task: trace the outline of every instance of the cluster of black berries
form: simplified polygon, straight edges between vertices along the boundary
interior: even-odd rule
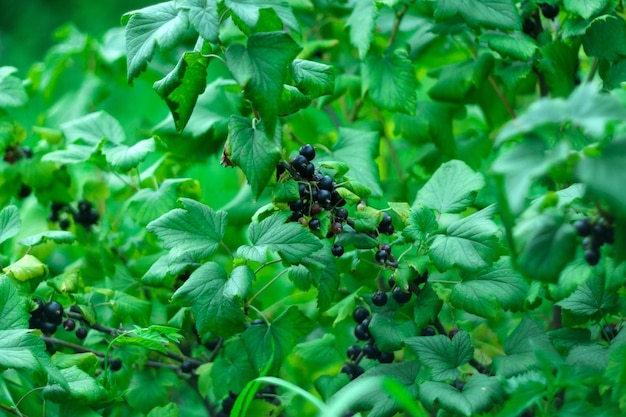
[[[56,332],[58,325],[62,324],[64,311],[62,305],[54,300],[44,304],[42,300],[37,299],[33,301],[37,304],[37,308],[31,312],[31,316],[29,320],[29,327],[32,329],[40,329],[45,335],[51,335]]]
[[[395,229],[392,223],[392,219],[390,215],[386,212],[382,212],[382,219],[378,226],[378,232],[383,234],[392,235],[395,231]]]
[[[73,217],[74,223],[81,224],[86,230],[90,230],[91,226],[97,224],[99,218],[99,214],[89,201],[81,200],[78,204],[78,210],[74,210],[69,204],[60,202],[53,202],[51,205],[51,214],[48,219],[52,222],[58,222],[61,229],[66,230],[69,228],[71,223],[69,219],[70,214]]]
[[[418,294],[420,290],[419,286],[427,281],[428,277],[428,271],[426,271],[411,282],[410,289],[407,293],[395,283],[394,275],[391,275],[388,281],[388,285],[391,291],[391,295],[398,304],[404,304],[410,301],[413,293]],[[389,298],[387,292],[379,290],[372,295],[372,304],[378,307],[386,306]],[[382,251],[387,252],[387,247],[390,245],[382,245],[376,256],[376,260],[380,262],[378,254]]]
[[[222,401],[222,405],[221,403],[222,408],[221,411],[216,414],[217,417],[226,417],[230,416],[231,411],[238,396],[238,394],[236,394],[231,391],[230,391],[228,396],[224,399]]]
[[[591,266],[598,264],[600,257],[599,249],[604,244],[610,244],[614,243],[614,229],[610,221],[604,217],[602,217],[595,222],[588,218],[580,219],[574,222],[574,226],[579,236],[583,237],[584,260]]]
[[[354,331],[356,338],[360,341],[366,342],[362,347],[357,344],[351,345],[347,350],[347,356],[350,361],[342,367],[341,372],[346,374],[353,380],[362,374],[364,370],[359,364],[362,359],[365,358],[376,360],[380,363],[392,363],[394,359],[394,352],[381,352],[377,346],[372,336],[369,331],[369,326],[371,319],[371,315],[367,308],[360,306],[355,309],[353,313],[353,318],[357,324]]]
[[[391,267],[395,268],[399,265],[396,260],[391,253],[391,246],[388,244],[381,244],[379,248],[375,254],[375,260],[377,263],[384,264]]]
[[[20,146],[14,145],[6,148],[3,159],[10,164],[14,164],[19,160],[24,158],[29,159],[33,157],[32,150],[27,146]]]

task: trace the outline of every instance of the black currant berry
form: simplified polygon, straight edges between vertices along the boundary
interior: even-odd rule
[[[81,200],[78,204],[78,210],[81,212],[88,212],[92,207],[91,203],[85,200]]]
[[[379,358],[381,353],[380,351],[374,343],[371,342],[366,344],[363,347],[363,352],[365,356],[369,359],[377,359]]]
[[[321,189],[331,191],[333,190],[333,180],[330,176],[326,175],[319,181],[318,186]]]
[[[380,263],[384,263],[388,258],[389,257],[389,253],[386,251],[381,249],[376,252],[375,257],[376,262]]]
[[[544,17],[551,20],[555,18],[558,15],[559,11],[559,7],[554,5],[550,5],[545,3],[541,3],[543,4],[540,4],[541,11]]]
[[[313,216],[317,215],[321,213],[322,213],[323,209],[321,205],[317,203],[312,203],[310,209],[310,214]]]
[[[600,257],[600,254],[598,250],[592,248],[590,249],[585,250],[584,254],[584,258],[587,263],[592,266],[597,265],[599,261]]]
[[[379,363],[392,363],[394,360],[394,356],[393,352],[381,352],[378,358]]]
[[[77,329],[76,328],[75,334],[78,339],[82,340],[86,338],[88,332],[86,328],[82,327],[81,327]]]
[[[333,206],[338,207],[342,207],[346,205],[347,203],[345,199],[343,199],[337,190],[333,190],[331,194],[331,198],[330,203]]]
[[[421,274],[416,278],[412,282],[416,285],[420,285],[426,282],[427,282],[429,273],[428,274],[428,270],[425,270],[423,274]]]
[[[63,230],[68,230],[69,226],[70,228],[70,223],[69,219],[65,218],[59,222],[59,227]]]
[[[356,360],[361,353],[362,350],[360,346],[356,345],[351,345],[347,350],[347,357],[352,360]]]
[[[448,336],[450,339],[454,338],[454,336],[461,330],[458,328],[453,328],[448,332]]]
[[[193,371],[194,367],[194,365],[190,360],[186,359],[181,363],[180,368],[181,372],[186,373],[190,373]]]
[[[121,359],[117,358],[113,358],[115,359],[110,359],[108,362],[108,364],[112,372],[119,371],[122,367],[122,363]]]
[[[330,203],[331,196],[331,192],[327,190],[323,189],[320,189],[317,194],[317,201],[323,204]]]
[[[76,326],[75,321],[71,319],[68,319],[63,322],[63,328],[67,331],[72,331],[74,330]]]
[[[370,323],[371,321],[371,317],[369,316],[362,320],[362,322],[360,324],[364,326],[365,328],[369,328]]]
[[[23,199],[27,197],[31,194],[32,190],[28,185],[24,184],[22,184],[18,193],[18,197],[21,199]]]
[[[309,222],[309,229],[315,231],[320,230],[321,226],[321,223],[319,219],[317,218],[312,218]]]
[[[56,332],[57,328],[58,325],[54,323],[47,321],[42,322],[40,328],[41,329],[43,333],[49,336]]]
[[[46,304],[43,308],[43,313],[46,319],[52,323],[57,325],[62,322],[63,308],[61,304],[55,301],[51,301]]]
[[[582,237],[585,237],[590,235],[592,231],[592,226],[590,220],[587,218],[583,218],[585,219],[580,219],[575,221],[573,225],[576,230],[577,234]]]
[[[336,257],[340,257],[344,254],[345,250],[343,246],[339,244],[334,244],[331,249],[332,254]]]
[[[392,295],[395,301],[401,304],[407,303],[410,300],[412,296],[412,292],[404,292],[400,287],[396,286],[397,287],[394,287],[392,291]]]
[[[457,379],[457,380],[452,381],[450,385],[460,391],[463,391],[464,385],[465,387],[465,382]]]
[[[302,171],[302,175],[306,178],[312,178],[315,173],[315,167],[312,163],[308,163],[305,167],[303,173]]]
[[[618,333],[617,324],[615,323],[611,323],[604,325],[602,328],[601,336],[604,340],[609,341],[610,341],[616,337]]]
[[[348,212],[346,209],[342,208],[339,208],[335,210],[334,215],[337,220],[344,221],[348,218]]]
[[[367,308],[360,306],[355,309],[353,313],[353,318],[357,324],[361,324],[364,320],[370,316],[370,314]]]
[[[421,330],[421,336],[435,336],[436,334],[436,332],[434,328],[430,326],[428,326]]]
[[[366,341],[370,339],[372,337],[371,336],[367,327],[362,324],[360,324],[355,327],[354,333],[358,340]]]
[[[315,148],[311,145],[310,144],[306,144],[300,147],[299,154],[304,157],[309,161],[311,161],[315,158],[316,154]]]
[[[331,226],[331,232],[335,235],[337,235],[343,232],[343,225],[339,222],[333,222]]]
[[[289,208],[293,211],[302,211],[304,204],[302,200],[301,199],[297,199],[299,200],[293,201],[288,203]]]
[[[376,306],[380,306],[378,307],[384,306],[387,302],[388,298],[386,293],[381,291],[378,291],[372,295],[372,303]]]

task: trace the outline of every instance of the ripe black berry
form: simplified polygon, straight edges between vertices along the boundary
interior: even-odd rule
[[[315,158],[316,154],[315,148],[311,145],[310,144],[306,144],[300,147],[299,154],[304,157],[309,161],[311,161]]]
[[[371,320],[371,316],[370,318],[369,316],[362,320],[361,325],[365,327],[365,328],[369,328],[369,327]]]
[[[362,324],[360,324],[355,327],[354,333],[358,340],[366,341],[368,340],[372,337],[371,336],[367,328],[367,327]]]
[[[63,328],[67,331],[72,331],[74,330],[76,326],[75,321],[71,319],[68,319],[63,322]]]
[[[592,248],[590,249],[585,250],[584,254],[584,258],[587,263],[592,266],[597,265],[599,261],[600,257],[600,254],[598,250]]]
[[[338,220],[345,221],[348,217],[348,212],[346,209],[342,208],[339,208],[335,210],[334,214],[336,219]]]
[[[43,308],[43,313],[46,319],[52,323],[57,325],[62,322],[63,308],[61,304],[55,301],[51,301],[46,304]]]
[[[363,350],[364,355],[369,359],[377,359],[379,358],[381,353],[380,351],[374,343],[371,342],[364,345]]]
[[[331,194],[331,198],[330,203],[332,206],[341,207],[346,205],[347,204],[346,200],[342,198],[338,191],[334,190]]]
[[[115,359],[110,359],[108,362],[108,364],[112,372],[119,371],[122,367],[122,363],[121,359],[117,358],[113,358]]]
[[[44,334],[49,335],[51,335],[56,332],[57,328],[57,324],[48,321],[44,321],[41,325],[40,328]]]
[[[436,334],[436,332],[434,328],[430,326],[429,326],[422,329],[421,334],[421,336],[435,336]]]
[[[194,367],[193,363],[190,360],[186,359],[181,363],[180,368],[181,372],[186,373],[190,373],[193,371]]]
[[[361,324],[364,320],[370,316],[370,314],[368,310],[364,307],[360,306],[355,309],[353,313],[353,318],[357,324]]]
[[[323,204],[330,203],[331,196],[331,192],[327,190],[323,189],[320,189],[317,194],[317,201]]]
[[[314,231],[320,230],[321,226],[321,223],[319,219],[317,218],[312,218],[309,222],[309,228]]]
[[[24,184],[22,184],[20,189],[18,193],[18,197],[21,199],[23,199],[27,197],[31,194],[32,190],[28,185]]]
[[[372,303],[376,306],[384,306],[387,302],[388,298],[386,293],[381,291],[378,291],[372,295]]]
[[[601,336],[604,340],[609,341],[610,341],[616,337],[618,333],[617,324],[615,323],[611,323],[604,325],[602,328]]]
[[[550,5],[545,3],[541,3],[543,4],[540,4],[541,11],[545,18],[553,20],[558,14],[559,12],[559,7],[555,5]]]
[[[577,232],[579,236],[584,237],[588,236],[590,235],[592,231],[592,227],[589,219],[587,218],[583,218],[585,219],[580,219],[575,221],[573,225]]]
[[[412,292],[405,292],[399,287],[397,286],[393,288],[392,293],[394,300],[400,304],[404,304],[410,300],[412,296]]]
[[[302,211],[302,210],[304,206],[303,201],[300,199],[297,200],[292,202],[289,202],[288,204],[289,208],[293,211]]]
[[[92,207],[91,203],[85,200],[81,200],[78,204],[78,210],[81,212],[88,212]]]
[[[62,230],[66,230],[70,227],[70,223],[69,219],[65,218],[59,222],[59,226]]]
[[[393,352],[381,352],[378,358],[379,363],[392,363],[394,359],[394,355]]]
[[[346,373],[350,378],[352,380],[363,374],[364,370],[363,368],[355,364],[350,363],[346,363],[342,368],[341,371],[342,373]]]
[[[333,180],[330,176],[326,175],[319,181],[318,186],[321,189],[332,191],[333,189]]]
[[[81,340],[86,338],[88,333],[86,328],[82,327],[81,327],[77,329],[76,330],[75,334],[77,338]]]
[[[306,178],[312,178],[315,173],[315,167],[312,163],[308,163],[305,167],[303,173],[302,171],[302,175]]]
[[[452,381],[450,385],[460,391],[463,391],[464,385],[465,387],[465,382],[457,379],[457,380]]]
[[[334,244],[331,249],[332,254],[336,257],[340,257],[344,254],[345,250],[343,246],[339,244]]]
[[[384,263],[388,258],[389,254],[387,251],[381,249],[376,252],[375,257],[376,262],[380,263]]]
[[[347,350],[347,357],[352,360],[356,360],[361,353],[362,350],[360,346],[356,345],[351,345]]]
[[[413,281],[414,284],[419,285],[424,283],[427,282],[429,273],[428,274],[428,270],[425,270],[423,274],[421,274],[416,278]]]

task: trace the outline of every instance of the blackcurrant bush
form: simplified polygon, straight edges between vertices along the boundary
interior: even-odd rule
[[[353,318],[357,324],[359,324],[363,322],[366,318],[370,316],[370,314],[366,307],[359,306],[354,310],[353,314]]]
[[[333,180],[330,176],[326,175],[319,181],[318,186],[321,189],[332,191],[333,189]]]
[[[339,222],[333,222],[331,226],[331,230],[333,234],[337,235],[343,232],[343,225]]]
[[[352,360],[356,360],[361,353],[362,350],[360,346],[356,345],[351,345],[347,350],[347,357]]]
[[[421,330],[421,336],[435,336],[436,334],[436,332],[434,328],[430,326],[428,326]]]
[[[358,340],[366,341],[370,339],[371,337],[369,331],[365,325],[364,327],[361,323],[355,327],[354,333]]]
[[[315,158],[316,154],[315,148],[311,145],[310,144],[306,144],[300,147],[299,154],[304,157],[309,161],[311,161]]]
[[[42,322],[40,328],[44,334],[49,335],[51,335],[56,332],[57,328],[58,325],[54,323],[48,321],[44,321]]]
[[[49,301],[43,308],[43,313],[47,320],[53,323],[58,325],[62,322],[63,308],[61,304],[55,301]]]
[[[314,231],[320,230],[321,226],[321,223],[319,219],[317,218],[312,218],[309,222],[309,228]]]
[[[587,263],[592,266],[597,265],[599,261],[600,257],[600,255],[599,250],[591,248],[593,249],[589,249],[585,250],[584,254],[584,258]]]
[[[62,230],[66,230],[70,227],[70,223],[69,219],[65,218],[59,222],[59,226]]]
[[[332,254],[336,257],[340,257],[344,254],[345,250],[343,246],[339,244],[334,244],[331,249]]]
[[[558,15],[559,11],[559,7],[555,5],[550,5],[545,3],[541,3],[543,4],[540,4],[541,11],[545,18],[552,20],[553,19]]]
[[[610,341],[616,337],[618,333],[617,324],[615,323],[611,323],[604,325],[602,328],[601,336],[604,340],[609,341]]]
[[[181,372],[186,373],[190,373],[193,371],[194,367],[194,365],[190,360],[186,359],[181,363],[180,368]]]
[[[381,291],[378,291],[372,295],[372,303],[376,306],[384,306],[387,302],[388,298],[386,293]]]
[[[575,221],[573,225],[578,235],[582,237],[585,237],[590,235],[592,231],[592,226],[590,220],[587,218],[583,218],[585,219],[580,219]]]
[[[395,301],[401,304],[407,303],[410,300],[412,296],[412,292],[404,292],[400,287],[396,286],[397,287],[394,287],[392,291],[392,295]]]
[[[348,212],[346,209],[342,208],[339,208],[335,210],[334,215],[337,220],[345,221],[348,217]]]
[[[375,257],[376,262],[380,263],[384,263],[388,258],[389,254],[387,251],[381,249],[376,252]]]
[[[363,347],[363,352],[365,356],[369,359],[377,359],[379,358],[381,353],[377,346],[373,343],[372,342],[365,344]]]
[[[77,329],[76,328],[75,334],[78,339],[82,340],[86,338],[88,332],[86,328],[82,327],[81,327]]]
[[[75,321],[71,319],[68,319],[63,322],[63,328],[67,331],[72,331],[74,330],[76,326]]]
[[[381,352],[378,358],[378,361],[381,363],[392,363],[394,360],[394,356],[393,352]]]
[[[119,371],[122,367],[122,363],[121,359],[117,358],[113,358],[115,359],[110,359],[108,362],[108,364],[112,372]]]

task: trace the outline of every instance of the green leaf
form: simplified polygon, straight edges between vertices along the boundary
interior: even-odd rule
[[[499,53],[502,57],[516,60],[525,61],[533,57],[537,48],[535,40],[529,36],[525,34],[517,32],[510,34],[499,32],[489,32],[481,35],[479,39],[484,42],[493,50]]]
[[[428,74],[438,80],[428,91],[429,96],[435,100],[457,103],[464,103],[476,100],[471,96],[485,81],[492,71],[495,63],[493,54],[484,53],[476,58],[470,59],[463,62],[447,65],[441,69],[435,70]]]
[[[36,234],[20,240],[18,243],[22,245],[31,247],[35,246],[51,241],[58,244],[73,244],[76,240],[76,236],[72,233],[67,231],[57,230],[48,231]]]
[[[403,341],[417,333],[417,326],[410,320],[399,322],[393,315],[389,315],[382,313],[377,313],[372,316],[368,329],[376,341],[376,345],[382,352],[392,352],[401,349]]]
[[[150,138],[148,139],[142,140],[131,146],[121,145],[105,149],[104,153],[107,161],[111,166],[111,167],[117,171],[125,173],[138,166],[150,153],[154,152],[156,148],[154,138]]]
[[[335,259],[331,251],[330,245],[324,245],[318,250],[312,253],[308,256],[302,258],[301,262],[307,267],[316,287],[318,288],[318,293],[317,302],[320,312],[325,311],[330,308],[335,299],[340,283],[340,278],[339,271],[336,264]]]
[[[298,340],[308,334],[313,327],[312,321],[307,317],[295,306],[290,306],[268,326],[264,324],[251,326],[243,333],[242,338],[243,343],[253,364],[258,371],[262,370],[271,359],[272,363],[269,373],[277,372],[286,358],[297,344]]]
[[[568,297],[556,303],[564,309],[570,311],[575,314],[588,317],[591,319],[600,319],[612,311],[617,307],[618,299],[618,294],[612,291],[605,290],[605,283],[603,277],[599,274],[593,274],[587,281]]]
[[[442,164],[424,186],[419,191],[413,206],[414,208],[421,204],[425,206],[436,210],[441,213],[457,213],[462,211],[474,201],[477,192],[484,187],[485,183],[484,177],[479,173],[474,172],[469,166],[463,162],[458,160],[454,160]]]
[[[508,30],[521,30],[522,26],[520,16],[512,0],[466,0],[462,2],[457,2],[452,0],[438,2],[435,11],[435,16],[451,16],[458,12],[469,25],[473,27],[479,27],[483,26],[489,28]]]
[[[177,191],[181,185],[194,180],[189,178],[169,178],[162,182],[156,191],[151,188],[144,188],[140,190],[127,201],[127,211],[131,218],[142,225],[146,225],[177,206],[178,195]]]
[[[243,245],[238,249],[238,256],[261,262],[266,261],[266,252],[268,249],[278,252],[279,256],[288,263],[293,264],[299,263],[302,259],[311,255],[323,246],[319,239],[308,230],[297,223],[285,223],[289,214],[275,214],[259,222],[252,222],[247,232],[252,246]]]
[[[416,296],[416,300],[413,312],[413,321],[418,328],[422,328],[433,322],[439,314],[443,305],[443,301],[438,297],[437,293],[434,289],[432,284],[427,283]]]
[[[291,67],[292,76],[296,86],[301,92],[313,98],[332,94],[334,91],[334,86],[335,80],[334,69],[332,66],[312,61],[297,59],[292,62]]]
[[[176,1],[168,1],[126,13],[121,21],[126,24],[125,32],[127,60],[127,79],[130,84],[146,68],[148,63],[152,58],[157,45],[164,50],[171,49],[181,41],[189,26],[186,14],[177,13]]]
[[[466,363],[473,357],[473,349],[471,345],[469,334],[464,331],[460,331],[451,339],[445,335],[427,336],[423,336],[407,338],[404,342],[418,357],[421,364],[431,369],[433,381],[444,381],[458,378],[461,373],[457,368]]]
[[[177,333],[178,329],[165,326],[154,325],[146,328],[141,328],[137,327],[126,337],[117,338],[115,342],[116,344],[125,345],[132,345],[139,346],[166,354],[167,352],[166,346],[172,341],[176,341],[183,337],[183,336]]]
[[[248,382],[258,376],[258,373],[253,366],[246,352],[245,347],[241,338],[234,338],[226,343],[223,353],[218,356],[211,370],[211,376],[214,380],[213,385],[217,397],[221,397],[228,395],[229,391],[236,392],[240,392],[244,389]]]
[[[608,0],[563,0],[563,5],[566,10],[571,13],[578,15],[584,19],[589,19],[601,11],[607,6]]]
[[[181,256],[172,256],[171,253],[166,253],[159,257],[156,262],[153,263],[149,270],[145,273],[141,279],[141,281],[147,285],[160,286],[164,285],[165,278],[177,276],[190,267],[194,269],[199,265],[193,258],[189,252]]]
[[[521,222],[516,227],[514,232],[516,243],[521,249],[517,261],[517,265],[521,272],[529,278],[541,281],[556,282],[562,269],[573,259],[577,243],[575,238],[576,232],[572,225],[567,221],[563,215],[554,211],[546,211],[540,215]]]
[[[245,96],[252,101],[253,107],[257,110],[261,117],[265,132],[275,132],[281,95],[288,67],[302,48],[285,32],[264,32],[251,34],[245,47],[240,44],[234,44],[228,47],[225,54],[228,67],[240,85],[244,86]]]
[[[3,272],[16,279],[19,281],[25,281],[33,279],[42,279],[48,276],[49,271],[47,266],[34,256],[26,253],[24,256],[14,263],[4,268]]]
[[[12,284],[6,276],[0,275],[0,330],[11,330],[28,328],[28,324],[30,316],[28,313],[29,310],[27,301],[18,293],[16,286]]]
[[[609,144],[603,149],[598,157],[589,157],[584,159],[578,164],[576,172],[578,176],[587,186],[587,189],[594,197],[606,200],[614,209],[616,213],[626,216],[626,196],[622,191],[621,183],[617,179],[623,177],[626,173],[626,166],[623,161],[626,156],[626,140],[619,140]]]
[[[499,227],[490,219],[493,215],[494,207],[486,208],[453,223],[447,229],[445,235],[437,235],[431,245],[429,255],[439,270],[446,270],[456,266],[462,269],[473,271],[489,266],[499,255],[500,246],[498,237]]]
[[[422,242],[426,240],[432,232],[436,231],[438,227],[435,215],[431,209],[423,206],[423,204],[414,204],[414,206],[409,213],[407,221],[408,225],[402,231],[403,235],[417,242]]]
[[[495,318],[499,307],[506,310],[519,311],[523,308],[529,286],[521,275],[511,268],[509,259],[504,257],[491,266],[473,274],[462,274],[463,280],[453,287],[450,301],[453,306],[479,316],[489,318]]]
[[[496,146],[518,135],[530,132],[545,124],[561,124],[570,121],[581,128],[586,134],[597,137],[603,135],[609,122],[615,120],[622,120],[626,118],[626,109],[617,97],[608,93],[598,94],[597,86],[592,83],[583,83],[573,91],[567,100],[558,98],[552,99],[542,99],[531,104],[525,113],[503,126],[496,138]]]
[[[417,85],[414,67],[406,49],[401,48],[387,50],[384,56],[371,56],[362,64],[362,72],[363,94],[367,92],[374,103],[379,107],[383,109],[411,114],[415,113],[417,102],[416,91]]]
[[[77,367],[74,366],[61,370],[61,373],[69,385],[69,391],[60,386],[55,384],[44,387],[44,397],[55,402],[66,402],[71,399],[83,404],[95,404],[105,399],[107,394],[105,388],[98,383],[95,379]]]
[[[21,221],[18,208],[14,205],[10,205],[3,208],[0,212],[0,244],[13,237],[18,234],[21,226]]]
[[[540,353],[554,359],[556,364],[560,361],[560,357],[554,348],[549,338],[535,322],[525,316],[520,323],[508,337],[504,344],[504,350],[507,356],[498,356],[494,358],[493,362],[497,375],[508,377],[527,371],[533,368],[537,365],[537,354]]]
[[[246,318],[242,310],[243,305],[240,294],[233,291],[233,284],[228,282],[226,273],[222,267],[213,262],[207,262],[194,271],[187,280],[173,295],[173,300],[180,301],[184,306],[189,306],[194,314],[198,330],[201,335],[208,333],[227,338],[243,330]],[[240,287],[241,283],[234,285],[234,288]]]
[[[143,326],[148,326],[149,322],[152,305],[149,301],[143,300],[120,291],[115,291],[114,297],[110,301],[114,315],[121,321],[131,321],[139,324]]]
[[[125,134],[123,128],[117,120],[104,111],[99,111],[82,117],[63,124],[61,129],[68,143],[76,143],[97,146],[104,139],[115,144],[119,144],[125,140]]]
[[[186,198],[181,198],[180,201],[183,207],[172,210],[148,224],[147,229],[158,237],[165,249],[169,249],[172,256],[180,256],[190,251],[196,259],[205,258],[214,252],[220,244],[225,232],[227,217],[227,213],[222,211],[215,211],[202,203]]]
[[[626,23],[621,16],[615,16],[605,15],[593,21],[582,38],[584,50],[587,55],[612,61],[620,58],[626,56],[626,46],[622,41],[626,36]]]
[[[147,415],[147,417],[179,417],[179,406],[175,403],[171,402],[164,406],[158,406],[152,409]]]
[[[357,130],[349,128],[340,127],[338,138],[333,147],[330,155],[319,158],[322,163],[328,160],[334,160],[342,162],[348,165],[350,169],[348,177],[353,178],[367,186],[374,197],[382,195],[382,189],[380,185],[378,164],[377,166],[375,159],[378,154],[379,142],[378,132]]]
[[[226,148],[226,153],[231,161],[242,169],[246,176],[255,196],[258,198],[271,178],[281,157],[280,148],[279,144],[274,140],[268,137],[265,132],[260,126],[256,126],[252,119],[246,118],[240,116],[232,115],[229,124],[229,133]]]
[[[357,1],[349,17],[346,22],[346,26],[350,27],[349,34],[351,44],[358,50],[359,58],[362,59],[366,56],[373,38],[373,33],[375,28],[378,15],[378,9],[375,0],[365,0],[361,1]]]
[[[217,43],[218,41],[220,19],[219,19],[217,3],[209,0],[178,0],[176,3],[176,7],[180,10],[185,10],[189,13],[187,17],[195,30],[199,33],[201,37],[213,43]]]
[[[25,105],[28,101],[28,97],[20,79],[10,74],[17,72],[17,68],[6,66],[0,67],[0,108],[13,107],[19,107]]]
[[[420,385],[420,398],[426,407],[432,407],[436,402],[445,410],[468,417],[476,415],[488,410],[496,403],[503,401],[504,394],[498,379],[481,374],[474,374],[468,381],[461,392],[457,389],[449,384],[441,382],[427,381]]]
[[[307,107],[311,104],[311,97],[302,93],[298,88],[288,85],[284,85],[282,91],[280,100],[279,115],[284,116],[292,114],[298,111]]]
[[[167,75],[162,79],[154,83],[153,88],[166,103],[172,114],[176,128],[180,132],[185,128],[191,116],[196,104],[198,97],[206,90],[206,79],[209,60],[199,52],[185,52],[178,62],[175,68]]]
[[[225,5],[232,10],[235,15],[250,28],[253,29],[257,26],[262,9],[272,9],[286,26],[299,34],[300,29],[299,25],[288,3],[283,0],[226,0]]]
[[[548,88],[553,97],[566,97],[570,95],[575,86],[574,82],[578,70],[579,60],[578,56],[579,50],[579,45],[573,45],[569,42],[558,39],[541,46],[541,56],[537,66],[543,75]]]

